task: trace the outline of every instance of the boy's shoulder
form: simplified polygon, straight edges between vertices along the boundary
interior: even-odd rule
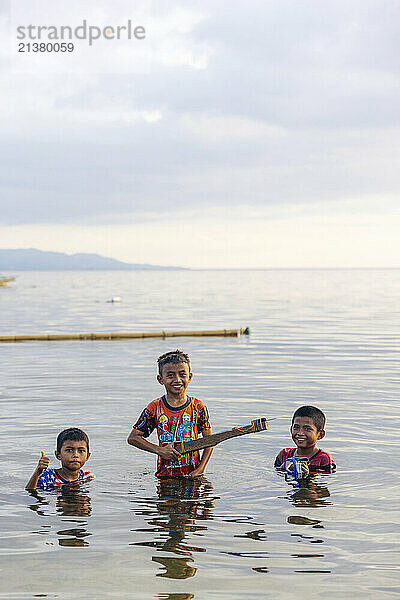
[[[206,408],[206,404],[201,400],[195,397],[191,396],[190,399],[192,404],[197,408]]]
[[[297,448],[284,448],[282,449],[281,449],[276,458],[277,459],[282,463],[288,458],[292,457],[296,449]]]
[[[150,412],[154,412],[155,409],[161,404],[162,404],[162,397],[159,397],[149,402],[145,408],[145,410],[147,410]]]
[[[37,485],[37,489],[47,490],[55,487],[59,478],[56,469],[52,468],[48,468],[43,470],[38,479]]]
[[[89,471],[85,471],[81,470],[80,472],[80,476],[79,480],[83,482],[91,481],[91,480],[95,479],[95,475],[91,472]]]
[[[53,481],[57,478],[57,474],[56,469],[47,467],[49,468],[44,469],[40,475],[38,480],[49,481]]]
[[[317,453],[314,455],[313,460],[318,461],[318,463],[322,466],[327,465],[334,464],[334,461],[331,455],[327,452],[321,449],[319,449]]]

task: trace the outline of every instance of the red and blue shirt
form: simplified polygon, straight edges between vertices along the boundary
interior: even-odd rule
[[[333,460],[330,454],[322,450],[317,449],[313,456],[309,460],[309,466],[310,472],[325,472],[330,473],[336,471],[336,465]],[[274,467],[281,467],[284,463],[287,458],[292,458],[296,452],[296,448],[285,448],[280,451],[275,460]]]
[[[38,479],[36,489],[44,490],[44,491],[56,489],[65,484],[76,483],[64,479],[62,476],[57,473],[56,469],[48,468],[41,473]],[[79,478],[76,480],[81,483],[91,481],[95,476],[89,471],[84,471],[81,469],[79,473]]]

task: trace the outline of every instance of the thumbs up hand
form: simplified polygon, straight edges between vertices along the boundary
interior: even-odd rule
[[[46,469],[48,468],[50,459],[48,458],[42,450],[41,452],[41,456],[38,463],[37,467],[37,471],[40,473],[41,473]]]

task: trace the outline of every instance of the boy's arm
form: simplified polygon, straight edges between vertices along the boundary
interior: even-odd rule
[[[284,471],[285,470],[284,465],[284,460],[283,456],[284,450],[281,450],[277,456],[276,457],[274,462],[274,466],[277,470],[282,471]]]
[[[196,469],[195,469],[189,474],[189,478],[194,478],[198,476],[202,475],[210,458],[213,451],[212,447],[203,449],[202,457],[199,464]],[[204,437],[211,436],[212,432],[211,428],[203,430],[202,435]]]
[[[36,488],[39,477],[44,470],[48,468],[50,459],[46,457],[43,451],[41,453],[41,457],[35,470],[25,487],[26,490],[35,490]]]
[[[174,460],[180,457],[181,453],[174,448],[172,442],[163,446],[156,445],[144,438],[144,434],[139,429],[133,428],[127,439],[128,444],[143,450],[156,454],[165,460]]]

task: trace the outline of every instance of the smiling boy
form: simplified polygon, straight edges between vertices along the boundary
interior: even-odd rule
[[[317,448],[317,442],[325,437],[325,415],[321,410],[313,406],[303,406],[296,410],[293,416],[291,430],[292,439],[296,445],[296,448],[285,448],[279,452],[275,460],[274,466],[282,469],[286,459],[291,458],[307,458],[309,472],[332,472],[337,468],[330,454]],[[307,470],[307,466],[303,465],[303,469]]]
[[[187,396],[186,390],[193,376],[188,355],[179,350],[175,350],[162,355],[158,359],[158,371],[157,380],[165,389],[165,394],[161,397],[154,400],[144,409],[134,426],[127,440],[129,444],[138,448],[158,455],[156,477],[187,477],[194,478],[203,474],[212,453],[212,448],[205,449],[201,456],[198,451],[182,455],[174,448],[173,443],[177,441],[197,439],[200,432],[204,437],[212,434],[207,407],[204,403],[196,398]],[[154,444],[146,439],[156,428],[160,445]]]
[[[25,489],[30,490],[40,489],[45,490],[54,489],[64,484],[79,482],[86,482],[94,479],[94,475],[88,471],[83,471],[82,468],[90,456],[89,445],[89,439],[86,433],[80,429],[76,428],[70,428],[63,431],[58,435],[57,440],[55,454],[56,458],[61,461],[61,468],[56,469],[48,468],[50,459],[42,452],[37,467],[26,485]]]

